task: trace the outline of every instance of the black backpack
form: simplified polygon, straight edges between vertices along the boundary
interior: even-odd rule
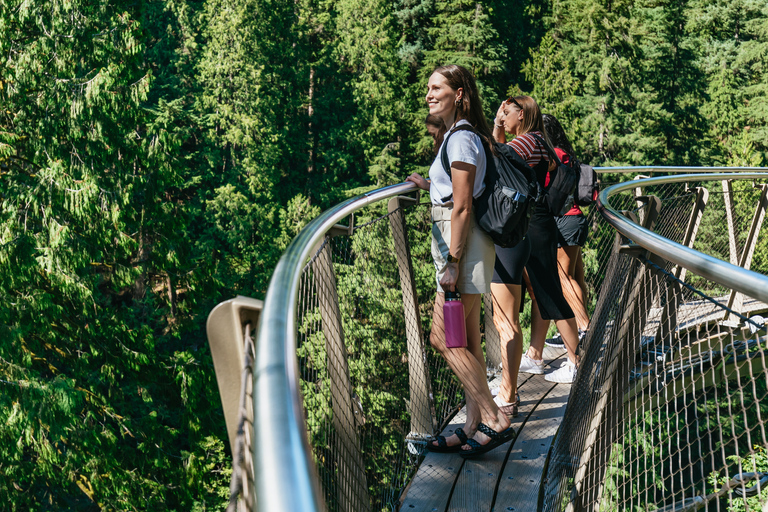
[[[574,158],[574,167],[578,168],[579,176],[578,184],[575,195],[575,203],[580,206],[589,206],[594,203],[597,197],[599,189],[598,176],[592,167],[579,161]]]
[[[541,137],[533,133],[531,134],[546,148],[549,155],[557,164],[555,171],[551,175],[549,187],[540,191],[540,196],[539,200],[551,215],[560,217],[570,210],[574,203],[574,197],[579,180],[579,173],[574,167],[562,163],[555,153]]]
[[[507,248],[515,246],[525,237],[536,198],[537,186],[534,172],[511,146],[493,141],[499,156],[493,155],[488,146],[483,142],[486,158],[485,188],[483,193],[473,201],[476,221],[479,227],[487,232],[496,245]],[[476,130],[469,124],[461,124],[446,134],[440,157],[442,164],[450,178],[451,174],[447,151],[448,138],[456,131],[467,130],[477,134]]]

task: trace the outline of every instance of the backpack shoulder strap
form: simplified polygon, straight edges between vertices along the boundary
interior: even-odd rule
[[[562,163],[554,151],[546,142],[543,138],[535,133],[531,132],[529,133],[540,142],[540,144],[544,146],[550,158],[554,160],[559,167]]]
[[[477,133],[473,126],[469,124],[461,124],[463,125],[454,126],[445,136],[440,155],[442,165],[444,168],[450,179],[452,179],[450,167],[450,162],[447,153],[447,149],[449,137],[454,133],[458,131],[470,131],[475,134]]]

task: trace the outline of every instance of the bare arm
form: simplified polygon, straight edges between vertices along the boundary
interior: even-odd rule
[[[492,134],[495,141],[501,143],[506,143],[506,136],[505,129],[503,125],[504,115],[504,110],[505,102],[502,102],[497,112],[496,116],[494,120],[494,125]]]
[[[465,253],[465,245],[467,236],[469,232],[470,218],[472,214],[472,206],[474,183],[476,171],[476,165],[456,161],[452,163],[451,168],[453,196],[454,204],[451,217],[451,241],[449,251],[451,255],[458,259],[462,258]],[[458,277],[458,263],[448,263],[440,283],[444,290],[454,290]]]

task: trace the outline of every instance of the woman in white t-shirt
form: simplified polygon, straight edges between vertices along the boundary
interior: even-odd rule
[[[433,347],[441,353],[464,387],[467,400],[467,419],[465,425],[449,437],[438,436],[427,445],[429,450],[443,452],[460,452],[464,458],[487,452],[514,437],[514,432],[506,415],[500,412],[494,401],[487,384],[485,362],[480,343],[480,311],[482,294],[488,291],[493,272],[495,257],[494,245],[489,236],[476,225],[472,208],[473,199],[483,193],[487,157],[490,153],[492,136],[484,116],[474,77],[466,68],[455,65],[437,67],[429,79],[426,98],[430,114],[440,117],[448,130],[443,141],[450,165],[450,176],[441,161],[442,146],[429,171],[430,182],[416,173],[406,179],[429,192],[432,205],[432,252],[436,269],[437,290],[430,341]],[[446,348],[443,317],[444,291],[460,291],[465,314],[468,344],[466,348]],[[455,130],[462,125],[471,125],[473,130]]]

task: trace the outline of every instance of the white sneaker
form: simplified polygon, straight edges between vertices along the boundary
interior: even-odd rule
[[[575,378],[577,370],[575,364],[568,360],[562,364],[560,368],[544,376],[546,381],[559,383],[572,383]]]
[[[544,368],[544,364],[543,360],[535,360],[531,358],[526,354],[523,354],[520,365],[519,370],[520,373],[527,373],[540,375],[545,373]]]

